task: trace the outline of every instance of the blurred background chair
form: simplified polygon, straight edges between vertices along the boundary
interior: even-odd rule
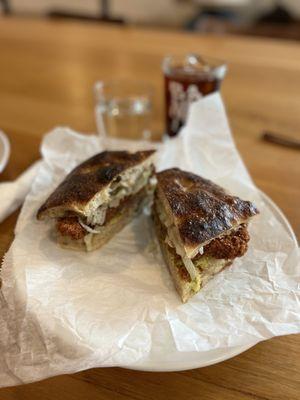
[[[273,37],[300,40],[300,0],[192,0],[199,5],[200,9],[197,15],[188,23],[187,28],[196,31],[222,34],[223,33],[232,33],[259,36]]]
[[[0,0],[0,10],[1,10],[3,14],[10,14],[11,10],[9,0]]]
[[[53,10],[49,12],[49,16],[58,18],[62,18],[81,19],[92,21],[115,23],[124,23],[124,20],[121,18],[115,18],[111,16],[110,10],[111,0],[99,0],[99,11],[94,15],[89,15],[85,13],[77,13],[60,10]]]

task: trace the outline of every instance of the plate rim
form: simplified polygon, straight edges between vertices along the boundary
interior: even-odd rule
[[[201,363],[201,354],[206,352],[199,352],[199,361],[191,361],[193,362],[186,361],[181,364],[174,367],[175,365],[169,366],[168,362],[165,366],[161,361],[158,368],[153,361],[148,362],[144,362],[140,360],[135,364],[127,366],[119,366],[119,367],[128,369],[133,370],[151,372],[170,372],[183,371],[210,366],[230,359],[248,350],[261,341],[256,341],[246,345],[227,348],[213,349],[216,350],[220,350],[222,354],[219,356],[213,356],[212,359]],[[278,205],[265,193],[261,190],[257,188],[258,192],[266,202],[269,207],[271,207],[272,211],[275,211],[281,220],[282,224],[285,228],[296,245],[299,247],[298,241],[296,237],[295,233],[290,223],[285,215]]]
[[[1,130],[0,131],[0,141],[2,142],[4,150],[2,159],[0,161],[0,174],[4,170],[8,162],[8,161],[10,154],[10,143],[8,138],[6,134]]]

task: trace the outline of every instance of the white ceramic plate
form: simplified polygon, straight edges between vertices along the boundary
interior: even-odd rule
[[[0,173],[3,171],[7,164],[9,158],[10,152],[10,146],[9,141],[6,135],[1,131],[0,132]]]
[[[176,352],[172,353],[158,352],[153,351],[145,360],[141,360],[129,368],[135,370],[159,372],[175,371],[179,371],[199,368],[215,364],[229,359],[237,355],[242,353],[255,345],[257,341],[248,345],[228,348],[224,348],[203,352]],[[261,192],[262,196],[271,210],[277,217],[296,244],[298,245],[296,237],[290,224],[280,209],[265,193]]]

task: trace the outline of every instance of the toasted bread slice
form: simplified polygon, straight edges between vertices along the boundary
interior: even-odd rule
[[[89,219],[98,207],[109,199],[112,188],[116,186],[119,180],[128,180],[128,185],[132,184],[131,179],[139,169],[148,169],[153,161],[154,149],[147,151],[139,151],[135,153],[131,153],[126,151],[105,151],[94,156],[81,164],[68,174],[64,180],[48,198],[38,211],[37,216],[38,219],[43,219],[48,217],[55,218],[61,217],[71,212]]]

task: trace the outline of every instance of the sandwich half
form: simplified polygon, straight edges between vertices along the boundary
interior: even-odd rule
[[[175,168],[163,171],[157,174],[157,185],[154,197],[152,212],[156,232],[164,258],[173,279],[176,288],[183,302],[185,302],[200,290],[213,276],[232,263],[235,258],[243,256],[247,250],[247,245],[250,238],[247,229],[248,222],[254,215],[258,214],[258,210],[252,203],[226,193],[224,189],[210,181],[189,172]]]
[[[155,183],[153,162],[154,150],[131,153],[126,151],[105,151],[96,155],[82,163],[69,173],[64,180],[49,197],[37,212],[37,219],[54,219],[54,232],[58,243],[64,247],[78,250],[91,251],[100,247],[107,242],[127,224],[132,220],[132,219],[152,197]]]

